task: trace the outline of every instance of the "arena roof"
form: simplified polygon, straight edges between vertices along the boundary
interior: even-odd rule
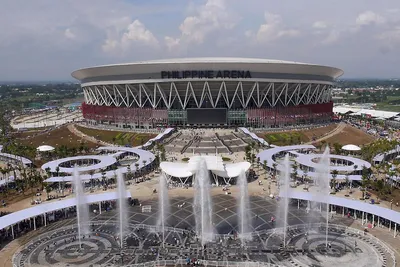
[[[304,75],[311,75],[323,77],[329,77],[334,79],[342,75],[343,71],[337,68],[319,65],[295,62],[287,61],[263,59],[247,58],[226,58],[217,57],[213,58],[191,58],[169,59],[145,61],[91,67],[77,70],[72,73],[73,77],[81,81],[86,81],[98,77],[112,77],[136,74],[159,73],[162,71],[219,70],[244,70],[252,72],[281,74],[285,73]]]

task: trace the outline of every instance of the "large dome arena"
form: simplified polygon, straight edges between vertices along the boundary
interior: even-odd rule
[[[100,66],[81,69],[73,72],[72,76],[80,81],[84,93],[85,101],[82,108],[84,118],[89,122],[95,124],[112,124],[120,127],[137,128],[155,128],[165,126],[206,126],[231,127],[242,126],[262,128],[267,127],[280,127],[296,124],[311,124],[329,121],[332,115],[331,89],[336,79],[343,74],[342,70],[332,67],[286,61],[242,58],[188,58],[166,60],[144,61],[134,63]]]

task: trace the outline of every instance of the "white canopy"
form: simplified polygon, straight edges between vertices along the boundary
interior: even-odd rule
[[[47,145],[43,145],[38,147],[37,146],[37,151],[42,152],[46,152],[53,151],[55,148],[51,146]]]
[[[207,165],[207,169],[211,171],[215,174],[221,177],[236,177],[240,175],[241,171],[246,171],[250,168],[251,164],[247,162],[231,163],[224,163],[221,157],[217,156],[194,156],[190,158],[189,163],[169,162],[162,162],[160,165],[162,171],[168,175],[178,178],[182,178],[189,177],[195,174],[198,168],[199,160],[204,159]]]
[[[351,151],[360,151],[361,149],[361,148],[355,145],[349,144],[344,146],[343,145],[342,150]]]

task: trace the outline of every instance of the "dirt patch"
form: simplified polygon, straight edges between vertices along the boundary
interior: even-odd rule
[[[360,145],[364,145],[369,143],[375,140],[376,139],[372,136],[364,132],[363,131],[348,125],[346,125],[342,131],[335,135],[326,139],[325,138],[325,142],[331,144],[338,143],[344,145],[349,144]]]
[[[333,124],[326,126],[312,129],[295,131],[275,132],[268,132],[257,134],[257,135],[265,140],[270,144],[281,146],[291,145],[309,142],[313,140],[317,139],[331,132],[337,128],[337,124]]]
[[[331,132],[337,128],[338,124],[332,124],[327,126],[311,129],[309,129],[301,132],[310,140],[307,141],[310,141],[314,138],[312,137],[319,138]]]
[[[96,129],[83,127],[81,126],[75,125],[76,129],[88,136],[91,136],[99,140],[109,143],[113,143],[119,145],[124,145],[139,146],[145,144],[149,140],[155,137],[155,134],[130,132],[114,131]]]
[[[83,143],[89,148],[93,148],[98,146],[96,144],[83,139],[77,138],[74,134],[70,132],[66,126],[50,131],[43,132],[21,133],[16,133],[14,136],[18,142],[24,145],[36,147],[43,145],[49,145],[54,147],[58,147],[64,145],[70,148],[75,147],[80,147]]]

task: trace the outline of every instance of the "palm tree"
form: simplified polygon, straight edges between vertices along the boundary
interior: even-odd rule
[[[350,188],[350,184],[349,175],[347,172],[345,175],[345,181],[346,187]]]
[[[296,185],[298,174],[297,169],[298,171],[298,166],[296,162],[292,165],[293,170],[292,173],[291,177],[292,175],[293,183],[294,183],[293,186],[296,187]]]
[[[265,171],[265,179],[269,178],[267,176],[268,171],[267,160],[263,160],[263,164]]]
[[[337,170],[333,170],[332,173],[332,178],[330,182],[331,189],[335,190],[336,180],[337,174],[338,176],[338,172]]]
[[[277,170],[277,163],[275,162],[272,164],[274,173],[274,177],[276,180]]]
[[[93,171],[95,170],[90,170],[89,172],[91,179],[90,177],[91,188],[92,190],[94,186],[93,185],[93,181],[94,183],[93,178],[93,176],[95,172]]]
[[[49,184],[47,182],[45,185],[46,197],[46,199],[49,199],[49,193],[51,192],[51,188]]]

